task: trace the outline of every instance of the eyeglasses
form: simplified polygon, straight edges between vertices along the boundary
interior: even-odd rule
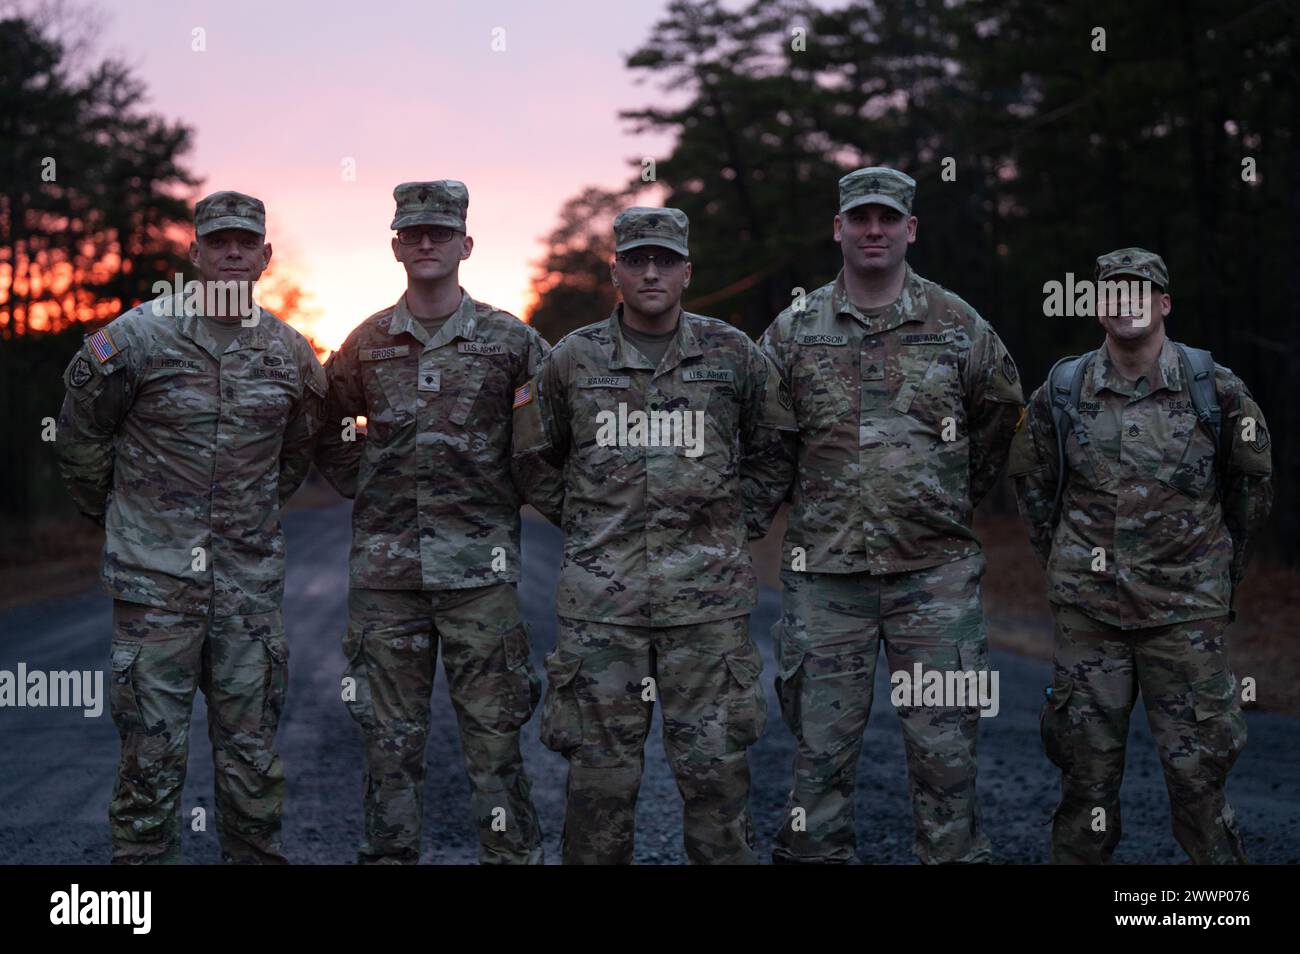
[[[400,245],[415,246],[420,244],[426,235],[436,244],[448,243],[455,235],[460,234],[457,230],[443,226],[428,226],[397,229],[397,239]]]
[[[682,266],[687,259],[674,253],[652,255],[639,252],[622,253],[617,257],[619,262],[632,274],[637,275],[644,273],[651,263],[654,263],[658,271],[665,272],[671,272]]]

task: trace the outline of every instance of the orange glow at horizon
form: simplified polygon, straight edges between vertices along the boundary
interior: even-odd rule
[[[285,277],[298,285],[304,293],[304,314],[291,323],[324,347],[335,351],[357,326],[369,316],[394,304],[405,291],[405,275],[401,266],[390,257],[386,261],[381,255],[390,253],[384,248],[382,254],[362,258],[347,255],[337,261],[295,262],[296,267],[283,269]],[[471,297],[509,312],[522,320],[535,297],[530,286],[517,287],[517,271],[486,262],[476,263],[472,257],[460,267],[460,284]]]

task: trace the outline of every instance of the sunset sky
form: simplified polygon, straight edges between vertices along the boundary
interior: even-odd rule
[[[175,2],[148,1],[104,6],[106,22],[97,53],[123,57],[149,89],[147,108],[197,129],[190,167],[205,180],[198,194],[228,188],[256,195],[266,203],[274,269],[299,281],[320,317],[306,330],[334,348],[365,317],[398,299],[405,277],[389,249],[393,186],[404,180],[460,178],[470,189],[469,230],[477,243],[460,276],[469,294],[522,316],[528,298],[530,276],[563,201],[587,185],[618,186],[634,173],[628,162],[666,149],[668,138],[632,137],[617,111],[665,99],[652,83],[636,84],[622,59],[645,42],[665,3],[615,4],[591,0],[443,3]],[[206,51],[192,50],[194,29],[205,30]],[[356,181],[343,180],[344,159],[355,159]],[[505,51],[493,51],[494,28],[504,28]]]

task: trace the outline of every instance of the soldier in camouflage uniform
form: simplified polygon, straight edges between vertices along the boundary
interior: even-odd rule
[[[784,613],[774,632],[778,658],[777,690],[785,720],[797,739],[793,787],[772,855],[776,862],[850,863],[856,856],[853,794],[863,732],[871,708],[875,667],[881,641],[893,673],[986,673],[987,640],[978,584],[985,564],[971,525],[973,508],[997,480],[1023,402],[1015,365],[991,326],[957,295],[915,274],[905,260],[907,245],[915,240],[914,180],[890,168],[865,168],[844,176],[833,230],[845,263],[838,277],[781,313],[760,341],[791,390],[798,427],[797,469],[783,559]],[[991,848],[979,825],[975,789],[977,709],[973,705],[899,706],[917,830],[914,851],[924,863],[989,861]]]
[[[627,208],[615,219],[616,257],[610,269],[624,300],[608,319],[573,332],[557,345],[538,376],[516,394],[514,443],[518,478],[534,504],[565,531],[565,547],[557,598],[558,644],[546,661],[549,687],[543,711],[542,742],[570,762],[562,849],[565,863],[630,863],[633,858],[635,805],[644,765],[643,750],[656,698],[663,704],[665,747],[684,802],[684,841],[693,863],[754,863],[754,838],[749,810],[747,750],[764,729],[767,705],[760,685],[761,659],[746,626],[757,592],[746,539],[764,535],[793,473],[783,438],[794,426],[778,377],[753,342],[735,326],[681,310],[680,297],[690,278],[687,217],[679,209]],[[563,486],[546,484],[551,467],[563,471]]]
[[[458,285],[459,263],[470,255],[474,241],[466,234],[467,190],[462,182],[443,180],[397,185],[392,251],[408,272],[407,290],[397,303],[362,321],[327,363],[329,390],[317,464],[342,495],[354,499],[344,699],[364,736],[366,767],[364,790],[365,832],[358,858],[363,863],[416,863],[420,854],[429,705],[440,643],[470,782],[482,863],[542,863],[542,838],[519,748],[519,733],[540,698],[540,680],[529,662],[529,639],[519,610],[520,500],[510,480],[511,396],[537,369],[548,346],[534,329],[505,312],[473,299]],[[361,414],[368,419],[364,435],[354,428]]]
[[[1008,465],[1034,549],[1046,565],[1055,623],[1054,676],[1042,711],[1041,730],[1048,757],[1062,771],[1062,797],[1053,817],[1051,858],[1054,863],[1107,863],[1121,837],[1120,791],[1130,713],[1140,691],[1167,779],[1175,837],[1196,864],[1246,862],[1244,846],[1225,793],[1226,776],[1245,742],[1246,732],[1223,643],[1233,590],[1242,578],[1250,542],[1268,513],[1272,499],[1269,435],[1261,412],[1241,380],[1225,367],[1214,367],[1228,459],[1220,460],[1211,434],[1198,421],[1174,344],[1165,335],[1164,320],[1171,307],[1168,270],[1158,254],[1128,247],[1097,259],[1098,281],[1129,277],[1152,282],[1148,324],[1134,304],[1099,315],[1107,338],[1085,371],[1077,409],[1086,441],[1071,426],[1064,449],[1067,473],[1058,522],[1052,522],[1060,467],[1050,388],[1041,386],[1031,397],[1025,422],[1018,428]]]
[[[324,374],[307,339],[264,309],[245,316],[206,306],[207,295],[165,296],[134,308],[89,337],[69,364],[56,445],[63,478],[81,511],[107,528],[102,580],[114,600],[110,707],[123,747],[110,812],[114,863],[180,861],[180,800],[186,770],[190,716],[196,688],[205,695],[213,753],[218,827],[223,861],[284,864],[280,843],[284,778],[274,739],[286,692],[288,647],[281,618],[285,546],[277,513],[307,474],[324,393]],[[191,258],[207,291],[256,281],[269,261],[263,202],[236,192],[218,192],[198,202]]]

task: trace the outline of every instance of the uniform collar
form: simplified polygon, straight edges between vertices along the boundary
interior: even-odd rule
[[[476,309],[474,300],[461,288],[461,300],[458,309],[448,318],[435,335],[431,336],[419,321],[410,312],[404,293],[396,304],[388,329],[389,335],[398,336],[404,333],[412,335],[428,350],[440,347],[458,338],[473,340],[476,328]]]
[[[833,315],[846,315],[858,321],[872,334],[896,328],[907,322],[924,321],[926,316],[925,295],[922,279],[905,262],[905,276],[899,295],[895,301],[881,311],[876,317],[872,318],[863,313],[849,298],[844,279],[844,268],[840,270],[834,281],[831,299]]]
[[[604,327],[609,344],[606,349],[609,370],[629,368],[655,371],[656,367],[634,346],[623,337],[621,325],[623,303],[618,303]],[[678,321],[676,335],[672,338],[659,368],[665,372],[674,368],[688,357],[702,356],[703,351],[691,326],[689,313],[682,309]]]
[[[1182,391],[1182,373],[1178,355],[1170,339],[1166,338],[1157,359],[1157,380],[1148,382],[1148,394],[1163,389],[1178,392]],[[1134,394],[1131,387],[1116,370],[1110,357],[1108,347],[1104,342],[1098,360],[1094,361],[1091,373],[1094,394],[1105,388],[1127,397],[1133,398]]]
[[[200,320],[200,316],[186,310],[183,295],[158,299],[161,314],[176,316],[180,333],[219,361],[223,352],[209,331],[206,322]],[[258,324],[246,327],[242,326],[228,348],[228,352],[243,350],[265,350],[269,345],[269,336],[264,322],[279,319],[266,309],[260,309]]]

